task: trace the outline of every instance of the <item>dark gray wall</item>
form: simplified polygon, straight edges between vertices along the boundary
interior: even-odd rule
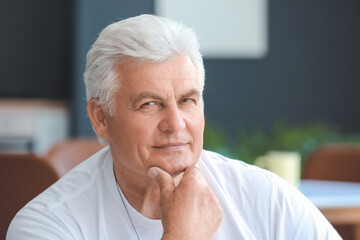
[[[230,131],[236,127],[270,126],[279,118],[287,119],[291,123],[304,123],[314,121],[324,121],[338,126],[346,132],[360,132],[360,93],[360,71],[358,66],[360,61],[360,0],[269,0],[269,54],[262,60],[236,59],[204,59],[207,74],[205,96],[207,120],[226,127]],[[153,0],[106,0],[102,1],[90,0],[69,0],[37,1],[15,0],[13,1],[0,1],[0,24],[2,32],[0,40],[0,98],[10,97],[67,99],[71,103],[72,111],[73,135],[78,136],[91,135],[92,131],[86,112],[86,103],[83,76],[86,53],[100,32],[106,25],[123,18],[153,12]]]
[[[10,1],[0,1],[0,27],[1,31],[0,40],[0,98],[25,98],[68,99],[70,95],[69,93],[71,70],[71,49],[72,43],[71,39],[73,10],[72,0],[39,0],[35,1],[19,0],[12,0]]]
[[[354,0],[306,0],[298,1],[276,0],[270,1],[269,54],[264,60],[206,60],[207,80],[207,88],[205,96],[206,104],[206,115],[210,120],[225,126],[230,130],[235,126],[263,126],[268,127],[281,117],[291,123],[303,123],[317,121],[321,121],[338,126],[345,132],[355,131],[360,132],[360,66],[360,1]]]

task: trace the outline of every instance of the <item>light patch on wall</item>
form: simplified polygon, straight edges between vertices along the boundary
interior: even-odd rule
[[[201,50],[205,58],[262,58],[267,54],[268,48],[268,0],[155,0],[155,14],[161,16],[165,16],[182,23],[194,29],[198,36],[201,47]]]

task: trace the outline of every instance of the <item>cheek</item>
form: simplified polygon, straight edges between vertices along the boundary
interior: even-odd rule
[[[152,132],[150,124],[135,124],[138,122],[132,121],[125,121],[127,122],[118,123],[118,125],[112,128],[111,137],[112,142],[113,146],[117,149],[117,153],[128,158],[135,159],[142,158],[146,159],[149,153],[148,148],[151,144],[152,136]]]
[[[197,114],[197,118],[193,118],[191,128],[191,133],[194,140],[194,142],[192,148],[193,153],[195,158],[198,159],[200,158],[201,152],[203,148],[203,134],[204,130],[205,122],[203,114],[199,114],[198,116]]]
[[[141,141],[141,139],[143,139],[138,136],[145,135],[142,129],[143,127],[138,125],[134,119],[129,118],[131,117],[125,118],[120,118],[120,117],[110,122],[109,127],[109,135],[111,139],[118,147],[122,146],[126,146],[126,148],[130,148],[134,146],[136,146],[136,142]]]
[[[136,118],[138,119],[133,119],[128,126],[125,127],[129,130],[127,130],[131,136],[131,140],[132,138],[134,142],[140,143],[137,145],[141,145],[143,146],[149,144],[153,136],[157,126],[156,121],[154,121],[150,119],[140,119]]]
[[[193,136],[196,140],[197,142],[201,142],[202,144],[203,139],[203,135],[205,123],[204,117],[203,113],[197,113],[199,114],[194,114],[192,115],[190,120],[188,121],[190,130]]]

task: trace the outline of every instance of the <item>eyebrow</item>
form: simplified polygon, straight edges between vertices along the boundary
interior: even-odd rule
[[[161,101],[163,100],[163,97],[162,97],[157,94],[153,92],[145,91],[139,95],[132,101],[131,101],[133,106],[134,106],[143,99],[155,99]],[[193,96],[200,97],[201,95],[201,93],[196,89],[192,89],[180,95],[179,99],[183,99],[187,97]]]
[[[180,94],[180,99],[184,99],[184,98],[192,96],[199,97],[201,96],[201,92],[200,94],[199,90],[195,89],[192,89],[188,91],[181,95]]]

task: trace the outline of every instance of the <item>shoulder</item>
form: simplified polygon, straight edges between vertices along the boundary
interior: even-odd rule
[[[266,228],[263,232],[265,235],[270,231],[272,236],[278,236],[275,238],[282,239],[338,239],[336,232],[316,207],[297,189],[289,183],[276,175],[268,171],[252,165],[247,164],[241,161],[228,158],[216,153],[204,150],[199,161],[199,167],[203,173],[217,197],[227,202],[222,205],[225,209],[231,206],[231,217],[236,216],[234,209],[242,214],[238,217],[243,220],[252,229],[257,229],[259,224]]]
[[[225,191],[232,194],[232,198],[240,196],[243,200],[247,198],[251,201],[258,201],[260,202],[266,199],[270,202],[275,203],[278,205],[288,201],[291,206],[300,200],[307,203],[307,201],[304,196],[293,186],[277,175],[267,170],[246,163],[242,161],[229,158],[213,152],[204,150],[198,165],[207,179],[211,182],[215,182],[219,189],[223,192]]]
[[[42,193],[32,200],[23,208],[17,213],[10,225],[6,239],[69,239],[71,230],[67,229],[67,224],[75,219],[82,208],[88,208],[92,201],[99,195],[98,191],[102,189],[95,185],[104,185],[106,180],[106,173],[112,165],[112,160],[110,150],[106,147],[70,171]]]
[[[257,205],[263,208],[265,202],[274,202],[274,194],[276,194],[276,188],[281,180],[274,174],[268,171],[242,161],[229,158],[213,152],[204,150],[198,164],[200,169],[202,172],[204,177],[215,194],[218,198],[222,198],[226,196],[227,201],[232,203],[236,206],[246,206],[248,203],[255,206]]]
[[[50,211],[55,208],[60,206],[68,201],[74,200],[78,198],[78,196],[82,196],[85,194],[93,194],[94,192],[92,186],[100,181],[104,181],[107,174],[105,173],[109,172],[112,167],[112,160],[111,153],[108,147],[104,148],[71,170],[61,178],[54,184],[33,200],[28,204],[32,204],[38,202],[42,202],[46,203],[43,207]]]
[[[213,175],[220,176],[234,180],[238,180],[244,183],[248,182],[257,183],[257,182],[262,184],[265,182],[276,182],[278,177],[274,174],[268,171],[253,165],[244,162],[240,160],[232,159],[211,151],[203,150],[201,157],[199,161],[199,166],[204,169],[209,173]]]

